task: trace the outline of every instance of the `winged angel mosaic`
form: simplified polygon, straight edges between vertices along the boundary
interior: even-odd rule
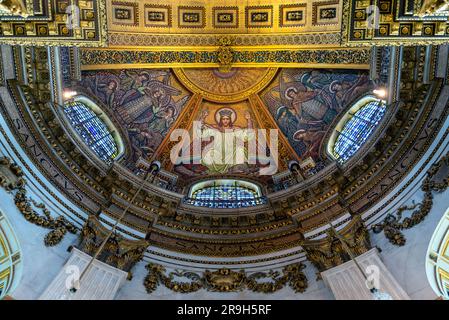
[[[146,158],[152,155],[170,130],[190,96],[176,81],[170,70],[120,70],[122,71],[92,72],[85,72],[82,76],[81,86],[91,95],[96,97],[114,111],[116,117],[127,131],[133,151],[131,160],[135,162],[140,157]]]
[[[326,132],[338,114],[358,98],[368,91],[370,86],[368,75],[364,72],[353,71],[292,69],[282,71],[276,80],[261,96],[279,127],[299,156],[303,159],[310,157],[318,164],[322,161],[320,154],[321,145]]]

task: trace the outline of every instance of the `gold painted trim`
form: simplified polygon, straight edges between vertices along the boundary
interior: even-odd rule
[[[2,279],[2,280],[7,278],[10,274],[10,269],[9,267],[1,272],[0,273],[0,279]]]
[[[278,68],[269,68],[263,76],[259,81],[249,88],[245,89],[245,91],[232,94],[219,94],[208,91],[202,89],[189,79],[182,69],[173,69],[174,72],[179,81],[189,90],[194,93],[200,94],[203,98],[209,101],[220,103],[233,103],[242,101],[249,98],[253,94],[258,92],[264,88],[272,81],[275,76],[277,72]]]
[[[100,70],[130,69],[135,69],[139,68],[146,69],[173,68],[173,69],[186,68],[217,68],[221,65],[217,63],[146,63],[142,64],[116,64],[94,65],[81,65],[81,71]],[[344,69],[365,70],[369,70],[369,64],[338,64],[322,63],[324,64],[316,63],[285,63],[269,62],[267,63],[233,63],[233,66],[241,68],[267,67],[274,68],[310,68],[333,69]]]

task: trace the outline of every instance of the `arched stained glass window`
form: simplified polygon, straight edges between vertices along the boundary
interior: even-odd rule
[[[106,125],[84,102],[75,100],[65,103],[64,112],[75,130],[89,147],[97,154],[99,158],[108,163],[118,156],[119,152],[119,149],[110,129]]]
[[[234,208],[255,206],[256,205],[265,203],[265,198],[261,196],[260,188],[254,184],[249,182],[237,180],[227,180],[216,180],[201,182],[194,185],[189,192],[189,196],[186,200],[187,203],[193,205],[214,208]]]
[[[331,152],[338,162],[343,163],[353,156],[369,138],[384,116],[386,109],[385,101],[370,96],[362,99],[349,111],[337,126],[336,135],[332,144]]]

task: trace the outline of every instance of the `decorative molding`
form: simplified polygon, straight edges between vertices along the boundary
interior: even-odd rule
[[[0,40],[2,44],[19,45],[58,46],[87,46],[92,47],[105,46],[107,41],[106,0],[75,0],[73,3],[66,0],[36,0],[31,6],[27,7],[28,17],[6,16],[0,16],[1,25]],[[79,10],[77,14],[73,10]],[[79,21],[76,21],[76,17],[79,17]],[[67,14],[67,11],[72,13]]]
[[[114,69],[120,68],[159,67],[163,68],[172,67],[194,66],[197,67],[219,67],[218,51],[156,51],[120,50],[106,50],[82,49],[80,56],[83,70]],[[281,66],[298,67],[312,67],[335,68],[368,68],[370,59],[370,50],[366,49],[298,50],[269,50],[265,51],[241,50],[233,47],[233,66],[256,66],[277,67]]]
[[[198,291],[202,289],[214,292],[233,292],[245,290],[261,293],[273,293],[282,289],[288,285],[292,289],[297,293],[305,292],[308,286],[308,282],[306,277],[302,271],[305,267],[302,263],[291,264],[283,268],[281,272],[273,270],[248,274],[243,270],[239,271],[235,271],[225,268],[213,271],[206,270],[201,274],[189,271],[176,271],[166,274],[166,269],[160,265],[151,263],[146,266],[148,273],[144,281],[144,285],[148,293],[152,293],[161,285],[175,292],[182,293],[189,293]],[[174,281],[175,277],[186,281]],[[270,279],[267,281],[260,281],[260,279]]]
[[[24,178],[24,174],[21,168],[12,162],[9,158],[1,157],[0,160],[0,186],[1,186],[14,195],[14,201],[17,207],[26,220],[34,224],[52,230],[45,236],[44,243],[47,246],[54,246],[60,243],[67,232],[75,234],[77,233],[77,228],[62,216],[55,218],[51,216],[49,211],[44,204],[38,203],[27,196],[27,192],[25,188],[26,182]],[[42,210],[42,214],[38,213],[33,207]]]
[[[160,34],[148,34],[142,33],[136,34],[110,31],[108,34],[108,42],[109,48],[137,48],[161,50],[167,47],[178,47],[185,48],[181,51],[191,50],[201,44],[201,49],[206,49],[212,47],[216,47],[217,39],[217,34],[192,34],[178,35],[168,34],[164,35]],[[341,33],[331,32],[311,34],[247,34],[233,35],[235,47],[264,47],[284,49],[293,47],[307,49],[312,47],[317,48],[325,46],[328,47],[339,47],[341,42]],[[269,46],[263,45],[269,43]]]
[[[383,221],[374,225],[372,229],[375,233],[379,233],[383,231],[388,240],[393,244],[398,246],[402,246],[406,244],[406,239],[404,235],[401,231],[404,230],[409,229],[422,222],[432,209],[433,205],[433,192],[441,193],[449,187],[449,153],[448,153],[427,171],[427,175],[422,184],[421,189],[424,193],[424,198],[421,203],[415,204],[411,206],[403,206],[399,208],[395,214],[388,214]],[[403,212],[416,209],[417,207],[418,209],[412,212],[410,216],[403,218]]]
[[[132,277],[131,272],[132,267],[143,258],[143,255],[150,243],[145,240],[129,240],[114,232],[109,238],[103,250],[97,258],[99,260],[124,271],[128,272],[129,276],[129,280]],[[96,216],[90,215],[82,229],[80,242],[78,248],[93,257],[100,247],[110,231],[110,230],[101,223]]]
[[[343,246],[340,240],[335,233],[330,229],[326,229],[327,237],[319,240],[304,240],[300,243],[306,254],[307,259],[312,262],[319,272],[321,272],[339,265],[352,259]],[[360,255],[368,251],[372,248],[368,231],[364,224],[360,215],[352,216],[352,220],[338,232],[352,252],[356,256]]]

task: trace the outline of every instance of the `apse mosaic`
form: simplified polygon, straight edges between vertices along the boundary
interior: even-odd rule
[[[370,89],[370,84],[367,72],[359,71],[322,70],[302,69],[283,69],[277,78],[261,95],[262,99],[281,130],[301,159],[312,158],[316,163],[321,163],[321,145],[324,137],[331,124],[339,113]]]
[[[221,104],[208,102],[204,102],[195,116],[195,121],[201,125],[196,128],[191,128],[192,138],[190,146],[190,157],[179,159],[182,163],[175,166],[174,171],[184,177],[188,178],[205,175],[241,174],[242,175],[257,175],[260,168],[266,165],[258,162],[258,159],[252,159],[254,163],[250,162],[248,148],[248,141],[256,138],[253,130],[260,127],[249,104],[246,100],[245,102],[229,104]],[[195,154],[193,150],[196,138],[201,146],[201,154]],[[226,149],[226,141],[235,141],[239,140],[243,143],[235,143],[230,149]],[[217,134],[221,136],[226,136],[221,139],[215,139]],[[267,152],[266,154],[260,157],[266,162]],[[238,157],[243,157],[244,161],[238,161]]]
[[[214,69],[199,70],[139,69],[108,71],[84,71],[80,84],[87,95],[95,97],[110,108],[123,130],[127,132],[128,143],[132,151],[126,162],[132,167],[140,157],[145,159],[158,158],[164,163],[164,169],[178,174],[181,179],[189,180],[209,175],[228,175],[260,177],[260,171],[275,162],[280,171],[285,170],[286,163],[298,157],[317,171],[323,167],[322,144],[325,136],[338,114],[371,89],[368,73],[364,71],[301,69],[282,69],[278,71],[274,68],[259,69],[249,68],[233,70],[225,76]],[[287,137],[275,142],[283,153],[279,155],[266,140],[264,154],[248,153],[249,141],[255,141],[253,129],[278,129]],[[174,144],[168,141],[174,129],[186,129],[190,133],[189,141],[185,143],[191,152],[176,155],[177,161],[170,159],[162,161],[170,155]],[[235,145],[231,151],[225,149],[214,136],[225,132],[231,131]],[[201,100],[192,100],[188,110],[184,108],[194,92],[201,96]],[[194,121],[201,123],[201,131],[195,135]],[[201,153],[194,152],[194,146],[200,145]],[[180,116],[178,128],[173,126]],[[237,161],[237,157],[243,157],[245,162]],[[256,94],[261,98],[259,106]],[[215,161],[218,156],[223,162]],[[287,142],[291,147],[284,148]]]
[[[138,69],[134,70],[102,71],[89,71],[83,72],[80,84],[89,96],[95,97],[109,107],[127,132],[132,151],[131,159],[133,163],[141,157],[146,159],[152,156],[178,117],[191,96],[179,83],[170,70],[147,70]]]

